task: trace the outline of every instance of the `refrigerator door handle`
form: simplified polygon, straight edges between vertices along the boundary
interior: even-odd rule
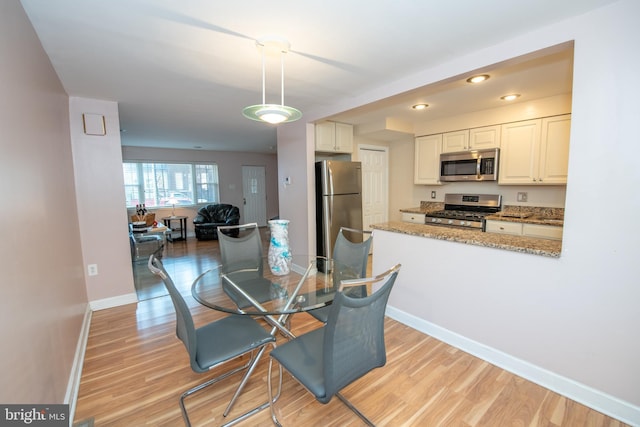
[[[324,235],[323,240],[325,246],[324,249],[324,254],[317,254],[320,255],[325,255],[329,260],[332,256],[331,237],[331,233],[332,215],[334,202],[333,200],[333,196],[324,196],[325,202],[323,208],[323,222],[324,226],[322,231]]]

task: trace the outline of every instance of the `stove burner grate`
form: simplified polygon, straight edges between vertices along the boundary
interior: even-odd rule
[[[475,220],[479,221],[483,219],[488,213],[482,212],[467,211],[451,210],[444,210],[430,213],[429,216],[441,218],[460,219],[471,220]]]

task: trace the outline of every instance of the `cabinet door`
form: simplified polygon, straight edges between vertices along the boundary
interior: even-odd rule
[[[541,119],[510,123],[502,125],[501,130],[501,146],[499,176],[499,184],[529,184],[537,181]]]
[[[474,128],[469,130],[469,145],[470,149],[483,149],[500,148],[500,142],[501,128],[498,124],[497,126],[490,126],[479,128]]]
[[[570,115],[564,115],[542,119],[542,130],[540,150],[540,158],[538,182],[542,184],[565,184],[567,180],[570,131],[571,120]]]
[[[524,224],[522,229],[524,237],[525,236],[548,239],[557,240],[562,240],[563,227],[535,224]]]
[[[486,220],[486,232],[498,233],[502,234],[521,235],[522,233],[522,224],[520,223],[492,220]]]
[[[425,214],[408,213],[404,212],[402,214],[402,221],[407,222],[421,224],[425,224]]]
[[[425,184],[440,185],[439,174],[440,154],[442,150],[442,134],[433,135],[416,138],[415,144],[414,184]]]
[[[316,142],[315,140],[316,151],[325,151],[329,152],[334,151],[335,143],[335,123],[331,122],[323,122],[315,125],[315,134]]]
[[[335,151],[340,152],[348,153],[352,153],[353,149],[353,126],[349,124],[339,123],[335,123]]]
[[[442,153],[451,152],[465,151],[469,149],[469,130],[464,130],[460,131],[450,132],[442,134],[443,139],[442,146]]]

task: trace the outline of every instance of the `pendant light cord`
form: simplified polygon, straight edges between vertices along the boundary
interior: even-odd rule
[[[265,46],[262,46],[262,103],[264,106],[266,98],[265,92],[266,94],[266,89],[265,68]]]
[[[284,55],[281,51],[280,53],[281,61],[281,105],[284,106]]]

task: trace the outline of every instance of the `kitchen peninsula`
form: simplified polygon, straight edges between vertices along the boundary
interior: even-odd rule
[[[461,243],[471,245],[481,246],[537,255],[555,258],[560,257],[562,243],[560,241],[521,236],[508,235],[483,232],[479,230],[442,227],[397,221],[371,225],[373,229],[427,238]]]
[[[424,219],[425,215],[443,208],[443,203],[422,201],[420,207],[400,209],[406,221],[396,221],[372,225],[373,229],[381,230],[421,237],[500,249],[555,258],[560,257],[562,241],[526,236],[483,232],[479,229],[437,226],[425,224]],[[563,225],[564,209],[556,208],[510,206],[504,206],[502,211],[486,216],[487,221],[497,224],[504,223],[524,224],[556,228],[560,230]]]

